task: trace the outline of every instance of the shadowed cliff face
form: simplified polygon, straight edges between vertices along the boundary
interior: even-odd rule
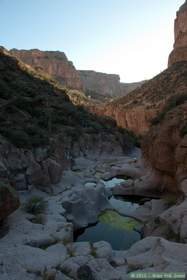
[[[71,160],[75,157],[93,155],[98,157],[107,154],[123,155],[125,151],[129,152],[134,146],[134,139],[127,131],[119,129],[114,121],[91,114],[81,106],[75,106],[69,99],[67,90],[63,89],[56,81],[35,71],[34,69],[12,56],[4,49],[0,47],[0,151],[0,181],[10,182],[16,189],[21,190],[28,189],[28,184],[39,185],[48,188],[51,184],[59,182],[61,178],[61,172],[71,164]],[[75,99],[78,100],[79,96],[75,93]]]
[[[99,134],[105,138],[105,136],[110,138],[109,143],[113,142],[110,137],[116,140],[117,135],[122,138],[123,143],[125,135],[119,130],[114,122],[104,118],[98,117],[90,113],[82,107],[73,105],[68,96],[68,91],[60,87],[58,83],[47,76],[37,72],[32,68],[13,57],[4,49],[0,49],[0,91],[1,95],[0,104],[1,109],[0,114],[0,133],[13,144],[22,148],[25,147],[29,148],[49,145],[51,137],[61,134],[69,139],[64,142],[68,145],[72,142],[78,142],[81,136],[91,143],[92,141],[85,138],[88,136],[92,137],[95,134]],[[101,141],[105,142],[102,138]],[[74,95],[78,98],[76,94]]]
[[[187,61],[187,2],[185,2],[181,7],[177,13],[177,16],[175,20],[175,39],[174,48],[169,57],[168,65],[170,66],[175,63],[179,61]]]
[[[160,121],[157,125],[152,127],[147,135],[143,138],[142,145],[143,155],[146,160],[151,164],[152,168],[157,171],[163,176],[165,183],[165,187],[172,191],[179,190],[185,193],[187,192],[187,100],[185,103],[175,107],[171,110],[166,113],[164,119]]]
[[[79,74],[75,68],[72,62],[68,60],[66,56],[63,52],[55,51],[41,51],[37,49],[29,50],[19,50],[13,49],[9,52],[21,60],[25,63],[31,66],[38,71],[40,71],[49,75],[66,87],[81,90],[82,88],[82,82],[81,82]]]

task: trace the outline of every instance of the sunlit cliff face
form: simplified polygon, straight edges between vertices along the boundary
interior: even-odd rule
[[[179,61],[187,61],[187,0],[180,8],[178,12],[177,11],[177,16],[175,22],[175,36],[174,49],[170,55],[168,65],[170,66],[175,63]]]

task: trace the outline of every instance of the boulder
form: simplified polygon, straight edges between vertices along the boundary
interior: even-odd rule
[[[94,260],[90,260],[87,264],[80,266],[77,272],[78,279],[85,280],[101,280],[105,279],[110,280],[122,280],[122,274],[119,272],[113,267],[110,264],[106,259],[92,259]]]
[[[73,223],[75,229],[77,229],[85,227],[90,224],[96,223],[97,222],[97,218],[100,212],[108,208],[110,208],[110,205],[108,200],[106,191],[104,187],[78,187],[78,188],[64,192],[64,196],[62,198],[62,205],[66,211],[65,215],[68,220]]]
[[[42,190],[47,190],[47,187],[50,187],[51,184],[55,184],[59,182],[61,178],[62,173],[62,169],[61,165],[54,160],[49,158],[44,161],[40,163],[35,162],[37,161],[32,162],[27,170],[27,176],[29,183],[36,186]]]
[[[176,238],[180,240],[178,241],[185,242],[186,244],[187,240],[187,198],[186,200],[179,204],[171,207],[167,210],[162,213],[159,217],[160,224],[157,225],[157,228],[161,227],[164,225],[166,226],[167,224],[167,231],[166,233],[168,238]]]
[[[74,256],[86,256],[91,255],[91,247],[90,242],[74,242],[76,243],[69,244],[68,247],[70,254],[72,254]]]
[[[168,241],[162,238],[156,237],[148,237],[140,241],[135,244],[127,251],[126,258],[128,269],[128,271],[149,271],[158,272],[162,271],[163,272],[174,272],[178,271],[183,272],[187,272],[187,244],[182,244]]]
[[[43,169],[46,170],[46,174],[48,174],[50,181],[51,184],[55,184],[59,182],[61,178],[62,174],[62,169],[61,165],[54,160],[49,158],[47,160],[42,163]]]
[[[77,276],[77,272],[80,267],[86,265],[89,261],[93,259],[93,257],[91,256],[75,256],[77,257],[72,257],[66,260],[65,262],[61,264],[61,271],[65,274],[69,273],[68,274],[68,276],[73,278],[74,279],[80,279]]]
[[[100,242],[95,242],[93,245],[93,249],[96,257],[99,258],[104,258],[108,260],[110,260],[113,254],[111,245],[108,242],[104,241],[98,241]]]

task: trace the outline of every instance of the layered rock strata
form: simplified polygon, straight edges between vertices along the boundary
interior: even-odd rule
[[[25,63],[31,66],[38,71],[40,71],[49,75],[55,79],[59,82],[64,86],[68,88],[81,90],[82,88],[82,83],[80,79],[79,74],[71,61],[69,61],[65,54],[65,53],[57,51],[41,51],[37,49],[27,50],[21,50],[13,49],[9,52]]]
[[[169,57],[168,65],[170,66],[175,63],[179,61],[187,61],[187,0],[180,8],[177,14],[175,21],[174,34],[175,32],[175,39],[174,48]]]

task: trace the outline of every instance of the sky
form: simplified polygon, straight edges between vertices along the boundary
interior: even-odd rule
[[[178,9],[184,2],[184,0],[0,0],[0,45],[9,48],[28,49],[37,48],[43,50],[57,50],[65,52],[69,60],[73,61],[76,68],[82,70],[93,70],[101,72],[119,74],[122,82],[131,82],[143,80],[151,78],[166,68],[167,64],[168,56],[172,49],[174,41],[174,20]]]

